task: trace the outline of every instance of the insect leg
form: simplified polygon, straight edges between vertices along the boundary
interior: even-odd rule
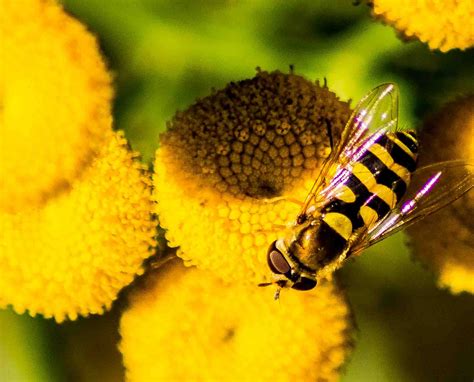
[[[265,283],[261,283],[257,285],[260,287],[264,287],[273,285],[277,285],[274,296],[274,300],[279,300],[280,294],[282,288],[281,284],[280,286],[277,282],[267,282]]]
[[[304,202],[301,201],[290,197],[282,196],[278,196],[280,197],[268,198],[262,199],[263,202],[269,204],[277,203],[281,201],[285,201],[290,202],[296,204],[301,207],[302,206],[304,205]]]
[[[263,232],[267,232],[272,233],[275,231],[280,231],[289,229],[293,227],[294,223],[290,223],[287,225],[271,223],[270,222],[271,228],[259,228],[254,230],[254,232],[262,233]]]
[[[278,286],[276,290],[274,296],[274,300],[276,300],[274,301],[279,300],[281,290],[281,286]]]

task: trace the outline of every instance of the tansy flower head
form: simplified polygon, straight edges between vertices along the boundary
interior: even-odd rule
[[[123,355],[127,378],[130,382],[167,380],[172,381],[329,381],[338,379],[338,371],[346,358],[350,345],[350,313],[344,297],[332,282],[323,283],[320,287],[307,293],[288,292],[283,295],[281,304],[273,300],[271,290],[236,284],[228,285],[209,272],[193,268],[187,269],[176,263],[166,265],[164,271],[149,275],[146,287],[133,293],[129,308],[122,316],[120,349]]]
[[[111,117],[110,102],[112,94],[109,75],[99,53],[96,40],[79,22],[68,16],[56,2],[47,0],[24,0],[20,1],[1,1],[0,6],[0,62],[1,67],[0,78],[0,211],[19,211],[41,203],[60,188],[64,188],[90,163],[111,127]]]
[[[455,48],[464,49],[471,48],[474,44],[474,33],[472,25],[472,21],[474,17],[474,6],[472,0],[372,0],[374,15],[381,17],[384,21],[392,25],[405,36],[418,38],[421,41],[428,44],[431,49],[438,49],[444,52]]]
[[[314,180],[320,165],[330,150],[327,132],[330,127],[337,137],[350,113],[348,105],[342,102],[324,86],[312,83],[300,76],[291,74],[259,72],[254,78],[229,85],[224,89],[198,101],[187,110],[176,115],[169,125],[169,129],[162,137],[155,161],[154,194],[161,225],[167,229],[167,238],[172,246],[180,246],[178,253],[187,263],[214,270],[227,280],[246,280],[253,283],[263,282],[269,274],[266,262],[266,253],[269,245],[280,233],[275,225],[283,225],[295,219],[300,206],[289,203],[268,203],[267,198],[287,196],[303,201]]]
[[[109,133],[108,141],[81,177],[73,181],[69,191],[49,200],[42,208],[33,208],[21,213],[0,213],[0,307],[12,306],[19,314],[27,310],[33,315],[38,313],[62,321],[67,317],[73,320],[79,315],[102,312],[110,307],[121,288],[129,284],[136,274],[142,273],[142,260],[151,255],[151,248],[154,244],[155,225],[151,218],[150,181],[143,167],[129,150],[122,133]]]
[[[415,255],[436,272],[439,278],[440,285],[450,288],[451,292],[458,293],[464,291],[474,293],[474,248],[472,218],[474,211],[474,192],[470,191],[454,203],[421,222],[408,229],[408,233],[414,238],[412,245]],[[470,95],[451,102],[426,121],[421,132],[420,141],[426,149],[420,157],[420,166],[441,161],[462,158],[474,163],[474,96]]]

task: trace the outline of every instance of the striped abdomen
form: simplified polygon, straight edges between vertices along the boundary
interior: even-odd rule
[[[378,221],[388,214],[395,206],[405,193],[410,181],[411,174],[416,167],[418,144],[414,131],[404,131],[406,132],[389,133],[380,137],[375,142],[353,167],[348,179],[340,189],[336,196],[325,205],[322,210],[322,228],[330,232],[331,240],[338,242],[338,247],[342,251],[351,235],[360,228],[365,227],[369,229]]]

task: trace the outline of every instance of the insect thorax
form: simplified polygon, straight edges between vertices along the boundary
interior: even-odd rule
[[[344,251],[346,245],[346,241],[342,239],[339,235],[320,218],[304,225],[296,234],[294,239],[290,244],[288,248],[288,254],[295,266],[302,270],[310,273],[317,274],[319,270],[325,267],[338,258],[340,254]]]

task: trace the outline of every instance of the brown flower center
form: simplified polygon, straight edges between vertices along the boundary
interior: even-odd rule
[[[336,137],[351,113],[348,104],[340,101],[327,87],[308,81],[299,75],[260,71],[254,78],[230,84],[225,88],[199,100],[184,112],[179,112],[170,123],[169,130],[162,138],[162,142],[176,150],[176,157],[186,162],[187,170],[204,179],[207,185],[211,185],[221,192],[227,192],[235,196],[248,196],[258,198],[266,198],[280,195],[290,188],[308,172],[320,165],[329,152],[328,130],[334,131]]]

